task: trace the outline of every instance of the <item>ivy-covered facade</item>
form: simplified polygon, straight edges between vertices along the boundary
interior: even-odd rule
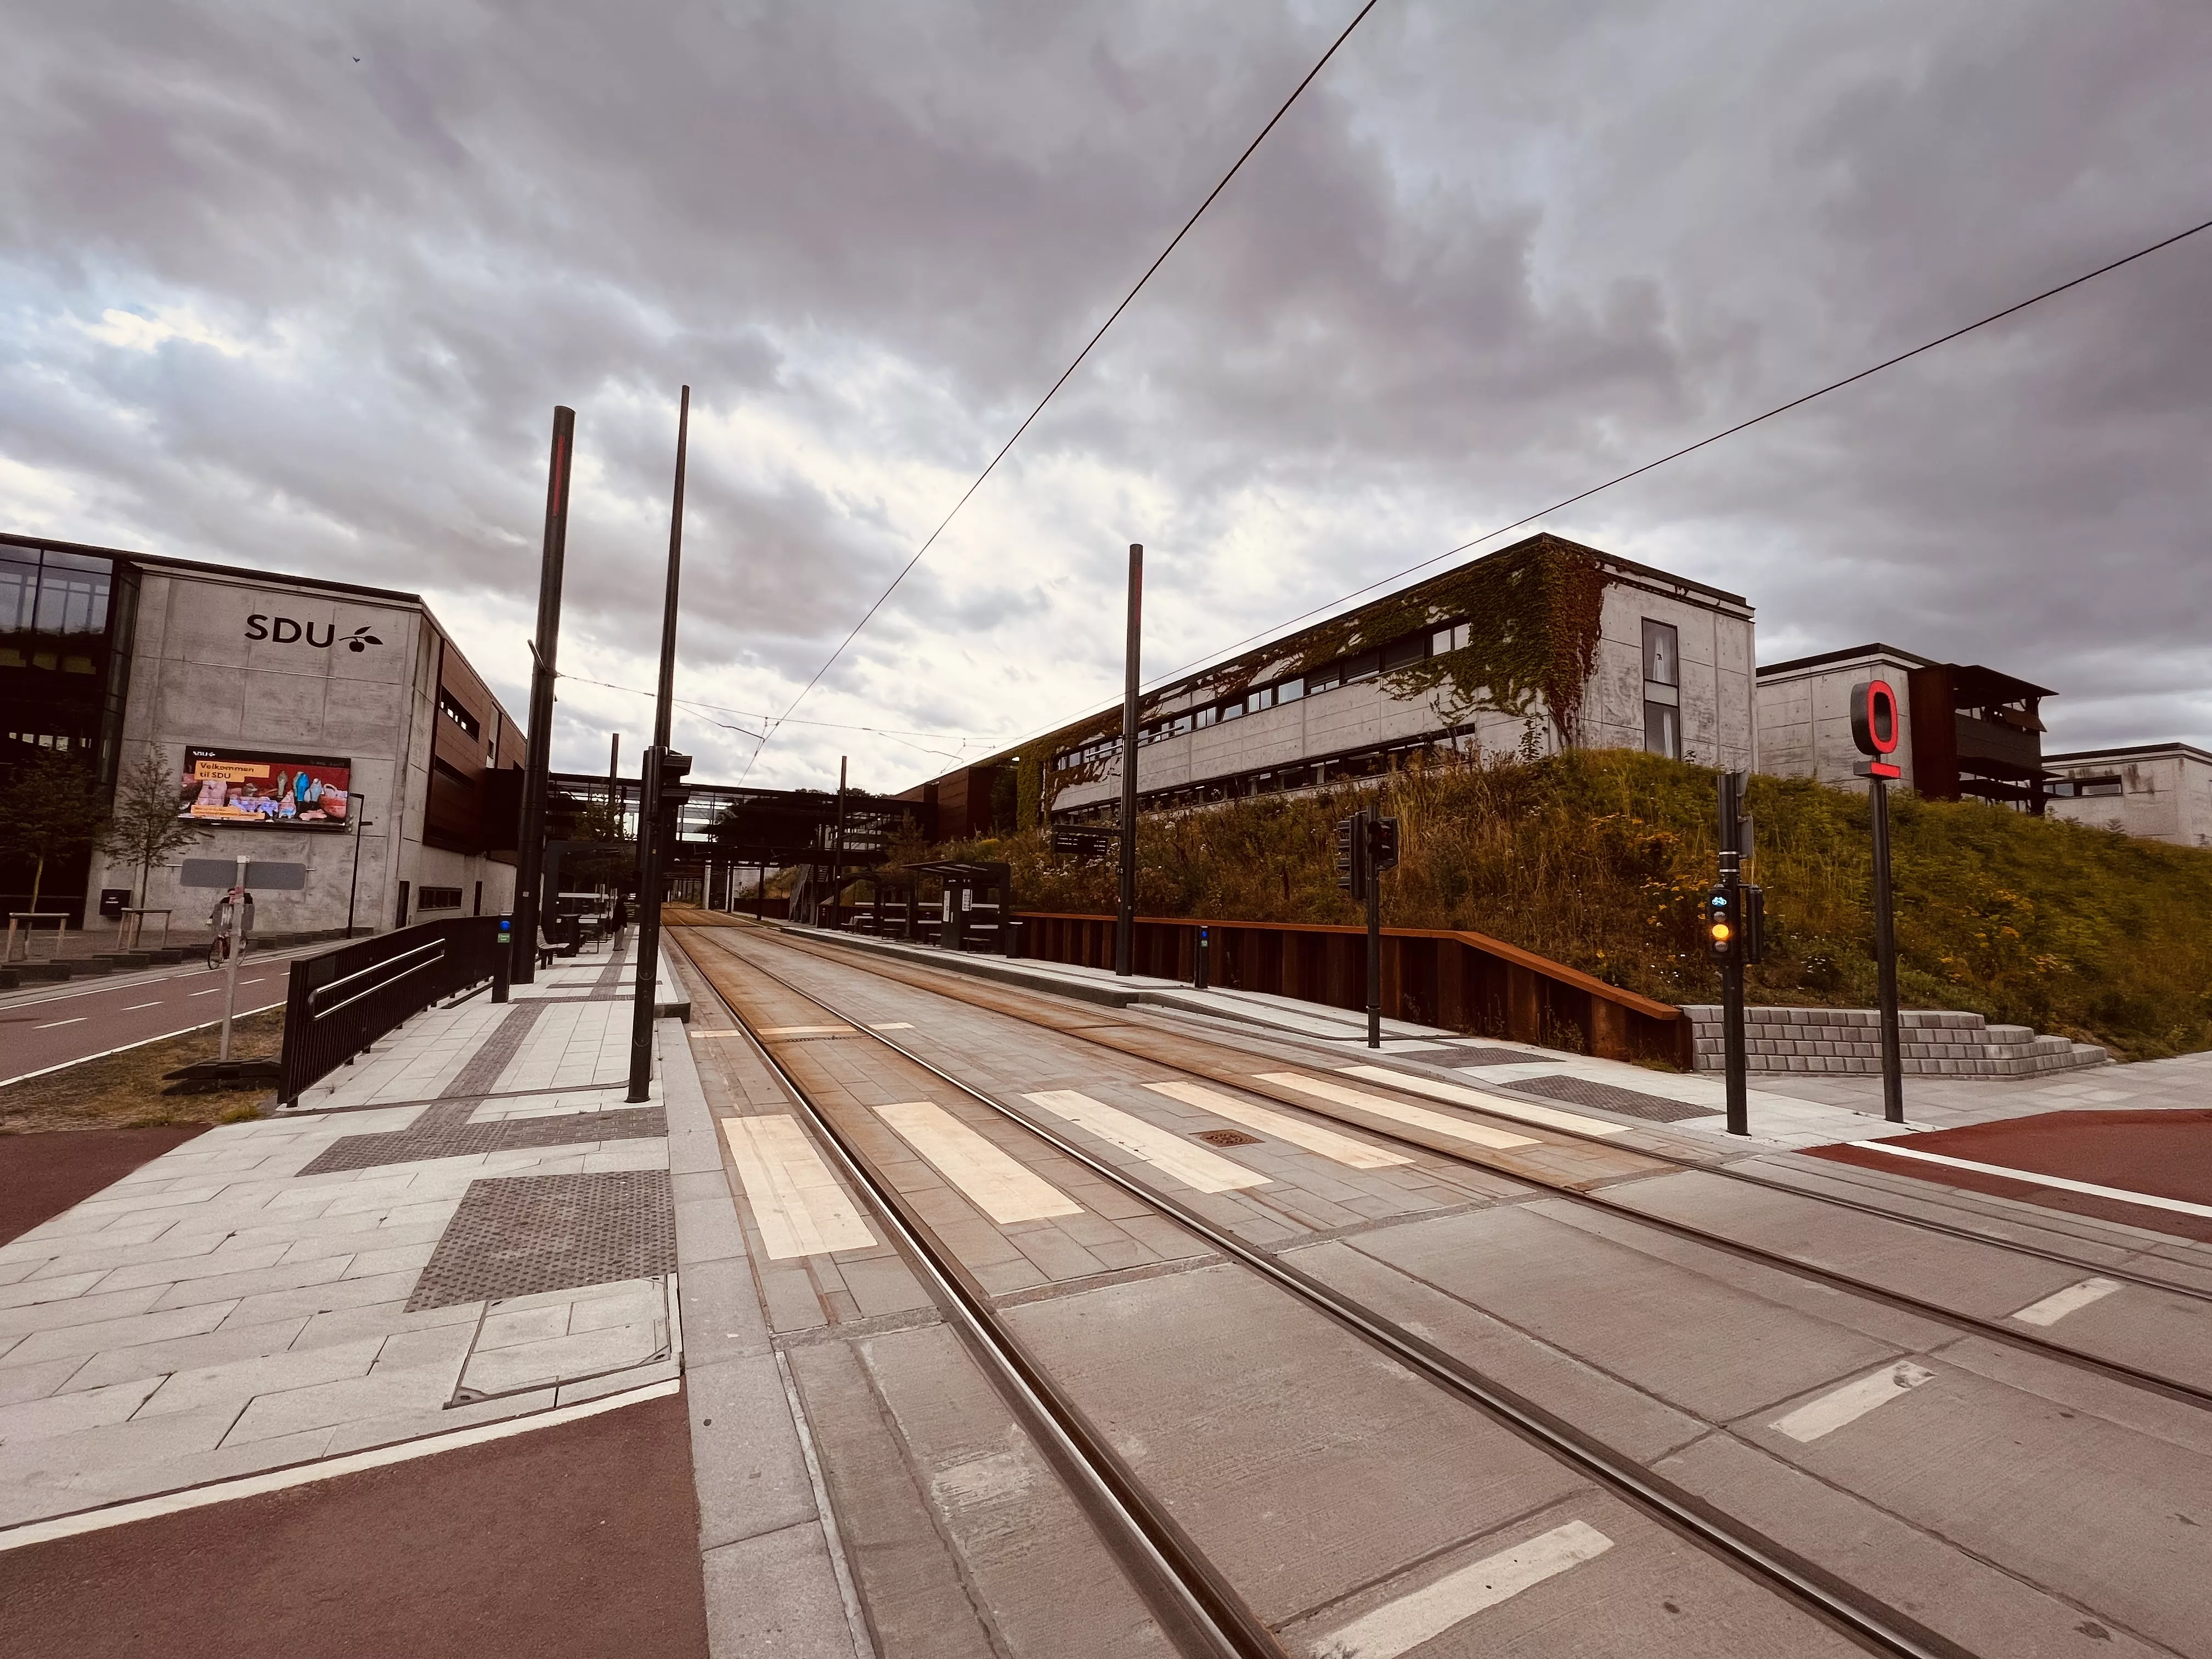
[[[1748,766],[1753,762],[1753,611],[1742,598],[1548,534],[1540,534],[1152,691],[1140,703],[1138,757],[1140,805],[1172,810],[1246,795],[1310,789],[1385,772],[1431,751],[1548,753],[1565,746],[1645,749],[1709,764]],[[983,763],[994,775],[1013,777],[1009,828],[1114,816],[1121,778],[1121,712],[1117,705]]]

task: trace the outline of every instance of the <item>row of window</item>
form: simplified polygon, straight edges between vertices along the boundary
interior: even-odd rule
[[[462,906],[463,892],[462,888],[424,885],[419,888],[417,893],[417,912],[450,909],[458,911]]]
[[[51,635],[98,635],[105,632],[112,581],[112,561],[52,550],[39,550],[0,545],[0,633],[34,632]]]
[[[1372,678],[1412,663],[1467,647],[1471,639],[1471,623],[1460,622],[1358,653],[1313,672],[1249,690],[1237,696],[1141,725],[1137,736],[1140,745],[1158,742],[1353,683]],[[1675,625],[1644,618],[1641,626],[1646,750],[1677,759],[1681,756],[1679,633]],[[1051,769],[1060,771],[1110,759],[1121,752],[1118,732],[1053,757]]]
[[[480,738],[481,726],[477,719],[458,702],[449,691],[441,685],[437,702],[439,713],[456,726],[472,739]]]
[[[2112,776],[2063,779],[2046,784],[2044,792],[2047,798],[2060,799],[2119,797],[2125,793],[2123,777]]]
[[[1379,776],[1405,767],[1416,758],[1458,749],[1458,733],[1438,739],[1423,740],[1218,778],[1204,783],[1145,793],[1139,799],[1140,811],[1182,811],[1226,800],[1317,788]],[[1116,809],[1109,801],[1054,818],[1055,823],[1113,823]]]
[[[1140,746],[1163,741],[1352,684],[1370,679],[1412,663],[1465,647],[1469,643],[1472,625],[1463,621],[1355,654],[1309,672],[1248,689],[1237,696],[1140,725],[1137,737]],[[1121,751],[1121,737],[1116,733],[1054,757],[1051,769],[1062,770],[1114,757]]]

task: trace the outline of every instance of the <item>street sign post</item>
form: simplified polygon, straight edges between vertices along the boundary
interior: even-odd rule
[[[1902,769],[1890,759],[1901,738],[1896,692],[1887,682],[1876,679],[1855,684],[1850,697],[1854,745],[1869,758],[1856,769],[1869,783],[1870,829],[1884,1118],[1902,1124],[1901,1050],[1892,896],[1891,854],[1887,793],[1888,781],[1900,778]]]
[[[228,889],[228,947],[226,961],[225,1000],[219,1047],[219,1061],[229,1060],[239,961],[244,941],[245,902],[251,890],[295,891],[305,890],[307,872],[305,864],[288,861],[252,860],[241,854],[234,859],[186,859],[181,861],[180,884],[189,888]]]
[[[1051,850],[1057,855],[1072,855],[1090,863],[1103,860],[1113,853],[1119,830],[1114,826],[1055,826],[1051,832]]]

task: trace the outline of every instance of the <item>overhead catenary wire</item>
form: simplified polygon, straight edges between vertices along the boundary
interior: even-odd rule
[[[790,721],[790,714],[805,699],[910,573],[918,566],[943,533],[1121,315],[1358,27],[1379,1],[1367,0],[1360,8],[1097,329],[912,556],[890,580],[790,703],[784,715],[773,720],[746,770],[746,775],[781,725]]]
[[[1875,363],[1743,420],[1405,568],[1146,680],[1146,689],[1153,689],[1419,572],[1683,458],[1930,351],[2212,228],[2209,218]],[[1035,731],[1012,747],[1036,740],[1068,723],[1065,720]]]

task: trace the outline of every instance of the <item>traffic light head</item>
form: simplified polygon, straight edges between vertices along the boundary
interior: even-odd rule
[[[1364,861],[1360,835],[1363,818],[1355,817],[1339,822],[1334,830],[1334,856],[1337,886],[1358,897],[1364,896]]]
[[[1704,905],[1704,928],[1710,953],[1717,960],[1728,960],[1740,955],[1738,939],[1740,922],[1729,894],[1724,890],[1716,889],[1709,893]]]
[[[1371,876],[1395,868],[1399,862],[1399,823],[1397,819],[1377,817],[1368,819],[1368,870]]]

